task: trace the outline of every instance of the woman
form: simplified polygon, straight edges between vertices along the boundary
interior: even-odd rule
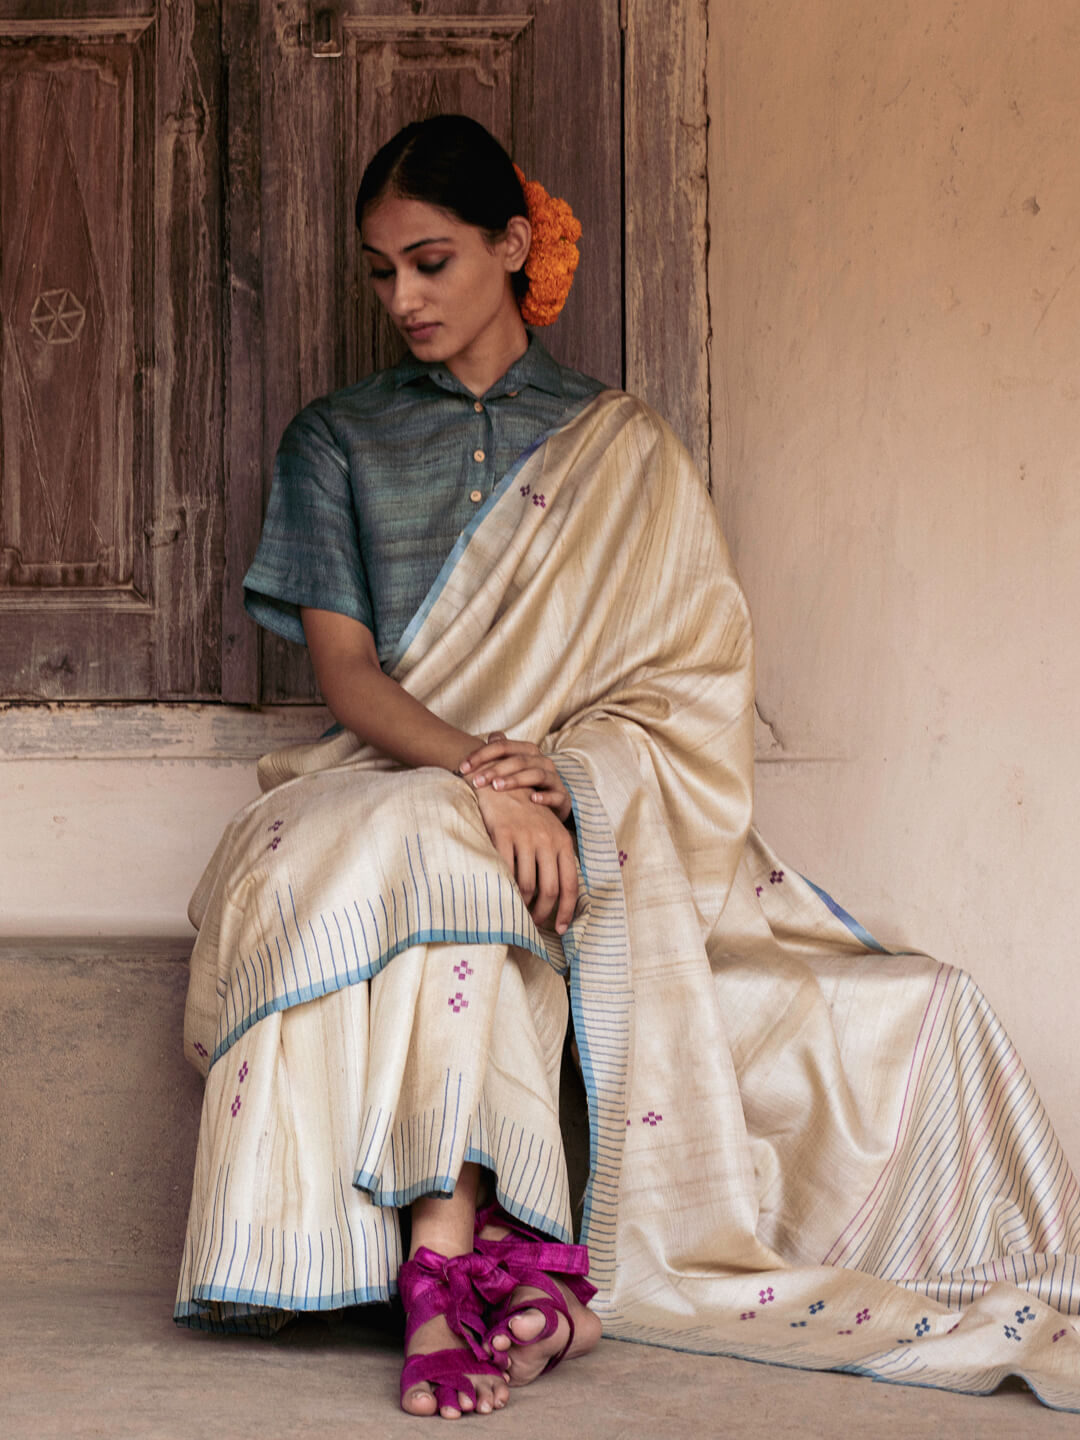
[[[751,828],[752,658],[747,611],[703,486],[669,430],[640,403],[556,365],[524,328],[531,289],[552,259],[536,251],[525,196],[508,158],[479,125],[438,116],[395,136],[366,170],[356,209],[373,288],[408,344],[411,359],[302,411],[282,440],[262,543],[245,585],[254,617],[307,646],[341,734],[262,761],[263,796],[232,822],[192,904],[198,927],[186,1026],[188,1057],[209,1074],[177,1319],[209,1328],[270,1329],[293,1312],[387,1298],[399,1289],[408,1314],[401,1404],[414,1415],[488,1413],[563,1356],[586,1353],[604,1331],[627,1338],[965,1389],[987,1388],[1019,1362],[1049,1403],[1080,1406],[1074,1279],[1080,1229],[1075,1182],[1009,1043],[969,979],[922,957],[888,957],[832,901],[783,867]],[[581,1247],[573,1246],[556,1096],[566,1014],[566,970],[590,1109],[590,1170]],[[565,248],[551,213],[533,208],[538,236]],[[398,1222],[409,1211],[408,1261]]]

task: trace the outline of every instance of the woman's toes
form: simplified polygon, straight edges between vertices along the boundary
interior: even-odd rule
[[[410,1390],[402,1397],[401,1406],[408,1413],[419,1416],[429,1416],[434,1415],[437,1409],[435,1398],[430,1386],[423,1384]]]
[[[545,1315],[539,1310],[531,1309],[512,1316],[508,1323],[513,1335],[519,1342],[528,1343],[534,1340],[539,1336],[545,1325]]]

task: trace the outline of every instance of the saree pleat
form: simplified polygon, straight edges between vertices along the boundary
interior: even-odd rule
[[[209,1076],[178,1318],[190,1323],[267,1325],[267,1310],[392,1294],[400,1244],[392,1209],[420,1193],[446,1193],[463,1158],[492,1167],[506,1206],[554,1237],[569,1235],[569,1209],[557,1118],[558,1053],[566,1020],[565,970],[590,1113],[590,1172],[581,1228],[607,1336],[977,1392],[1019,1373],[1049,1405],[1080,1410],[1080,1189],[1020,1060],[973,978],[919,954],[890,954],[824,892],[785,866],[752,827],[753,655],[749,616],[708,495],[672,433],[638,401],[606,393],[509,472],[466,529],[393,658],[395,679],[446,720],[475,735],[501,728],[550,752],[572,798],[582,885],[577,911],[563,942],[535,926],[486,834],[470,787],[438,770],[400,771],[346,733],[260,761],[263,796],[232,822],[193,901],[196,943],[185,1026],[187,1057]],[[251,1219],[269,1174],[274,1196],[257,1227]]]
[[[435,944],[408,949],[373,979],[269,1015],[242,1035],[208,1077],[176,1317],[196,1329],[270,1332],[298,1313],[391,1299],[402,1257],[398,1209],[420,1194],[449,1194],[466,1159],[486,1165],[495,1177],[498,1195],[506,1210],[560,1238],[571,1238],[569,1194],[558,1120],[558,1086],[567,1008],[565,983],[555,970],[528,952],[497,945],[463,947]]]

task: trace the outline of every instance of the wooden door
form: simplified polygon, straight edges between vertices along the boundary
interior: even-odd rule
[[[584,225],[583,260],[565,315],[542,337],[559,358],[616,385],[623,380],[622,42],[617,0],[355,0],[324,6],[297,0],[0,0],[0,699],[306,701],[315,693],[305,651],[259,633],[243,612],[241,582],[257,541],[273,455],[286,422],[304,403],[395,358],[396,345],[364,287],[351,211],[363,164],[406,121],[440,110],[463,110],[490,126],[530,176],[571,200]]]
[[[584,224],[583,260],[564,316],[543,338],[558,358],[616,385],[622,382],[622,137],[619,8],[617,0],[354,0],[330,6],[279,0],[260,7],[260,34],[255,44],[248,21],[252,7],[227,3],[225,27],[230,100],[229,178],[232,334],[246,339],[230,356],[230,523],[225,585],[224,693],[227,699],[309,700],[315,692],[305,650],[256,631],[241,615],[240,579],[255,547],[274,452],[286,423],[305,402],[399,358],[401,342],[381,316],[364,283],[352,210],[363,167],[379,145],[410,120],[445,110],[469,114],[489,127],[529,175],[569,199]],[[235,106],[239,92],[248,98],[245,110]]]
[[[220,695],[220,582],[223,526],[221,232],[218,117],[221,105],[219,17],[214,6],[190,0],[70,2],[0,5],[0,696],[21,699],[194,698]]]

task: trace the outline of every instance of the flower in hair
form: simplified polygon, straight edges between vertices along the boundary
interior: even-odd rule
[[[524,268],[529,280],[528,291],[520,303],[521,316],[527,325],[548,326],[558,317],[568,296],[579,260],[577,244],[583,229],[566,201],[550,196],[539,182],[526,180],[521,168],[514,166],[524,191],[532,233],[531,247]]]

